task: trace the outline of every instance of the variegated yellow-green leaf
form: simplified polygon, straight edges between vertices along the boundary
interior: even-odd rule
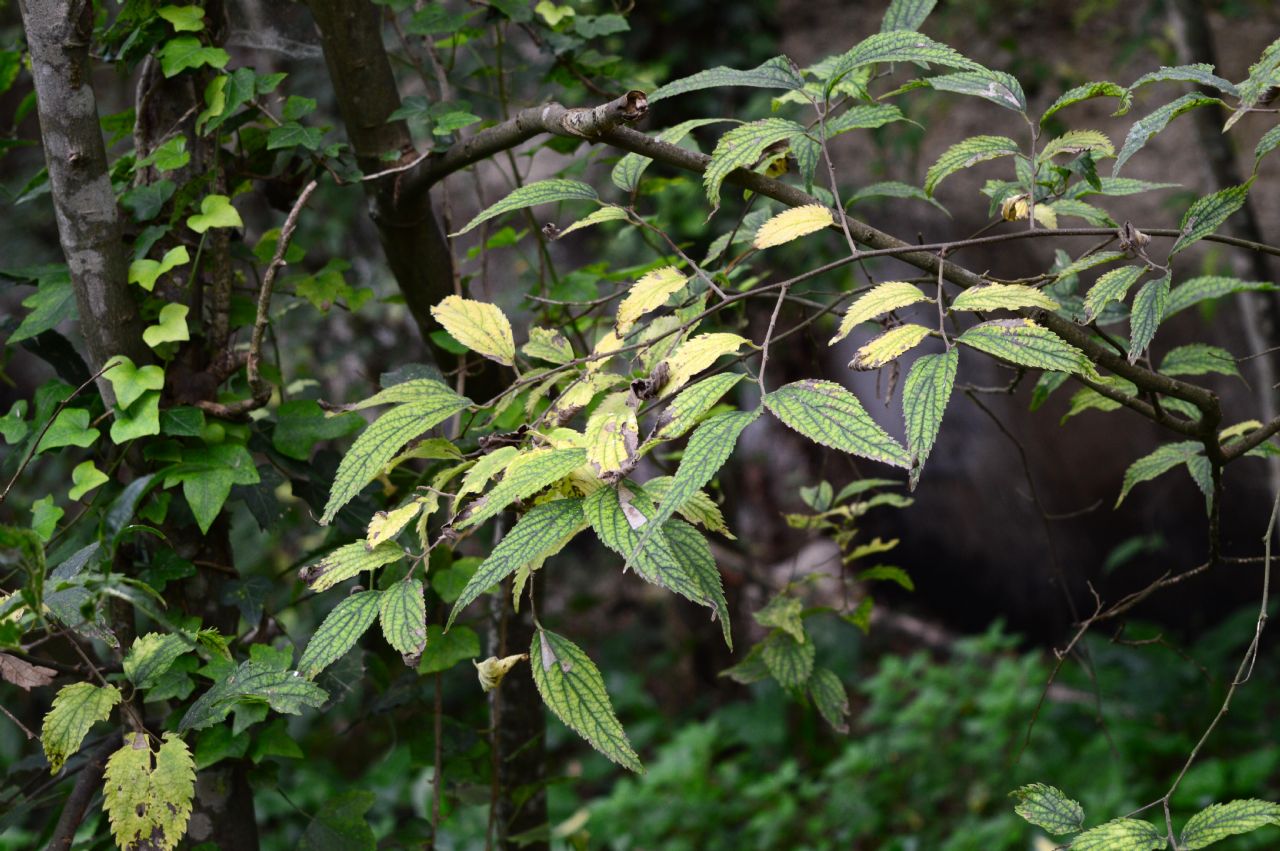
[[[1054,273],[1056,280],[1071,277],[1096,266],[1127,258],[1127,254],[1119,251],[1102,251],[1087,254],[1063,267]]]
[[[611,172],[611,179],[616,186],[626,192],[631,192],[638,186],[641,176],[653,159],[634,153],[630,153],[622,157]],[[660,132],[657,136],[657,140],[671,144],[677,144],[693,130],[706,125],[725,122],[731,119],[713,118],[687,120]],[[654,99],[655,92],[648,97],[651,103]],[[750,73],[748,72],[731,72],[735,73]]]
[[[145,732],[126,735],[123,747],[111,755],[106,764],[103,788],[104,806],[118,847],[126,851],[143,847],[160,851],[171,851],[185,835],[192,809],[195,787],[195,764],[186,743],[172,733],[166,733],[158,752],[152,753]]]
[[[1167,375],[1201,375],[1213,373],[1235,376],[1239,375],[1234,356],[1229,352],[1221,348],[1204,344],[1188,344],[1169,351],[1161,362],[1159,371]]]
[[[628,559],[628,564],[646,581],[674,592],[701,605],[714,606],[714,601],[706,596],[703,586],[683,559],[671,547],[664,530],[659,525],[649,525],[658,511],[643,490],[625,483],[616,487],[602,487],[585,498],[583,504],[584,513],[594,532],[605,546]]]
[[[502,446],[487,454],[482,456],[467,470],[457,494],[459,500],[464,496],[470,493],[479,493],[492,478],[502,472],[520,453],[520,449],[515,446]]]
[[[617,313],[617,335],[625,336],[637,320],[645,314],[662,306],[674,294],[682,289],[689,279],[673,266],[666,266],[651,271],[642,276],[631,288],[627,295],[620,304]]]
[[[1097,158],[1114,156],[1114,148],[1108,137],[1100,131],[1092,130],[1072,130],[1047,142],[1037,157],[1042,162],[1046,162],[1057,156],[1064,154],[1078,154],[1085,151],[1092,151]]]
[[[1151,453],[1133,462],[1125,472],[1122,488],[1115,504],[1117,508],[1136,484],[1152,480],[1179,465],[1186,463],[1203,452],[1203,446],[1196,441],[1183,441],[1161,446]]]
[[[599,393],[625,383],[625,378],[613,372],[595,372],[575,377],[555,401],[550,410],[561,422],[565,422],[583,408],[587,407]]]
[[[959,294],[949,308],[953,310],[968,311],[1010,310],[1036,307],[1054,311],[1060,307],[1059,303],[1041,291],[1032,287],[1013,284],[992,284],[968,289]]]
[[[451,295],[431,308],[432,315],[450,335],[465,347],[497,362],[509,366],[514,364],[515,346],[511,325],[504,313],[495,305]]]
[[[1124,87],[1111,82],[1101,81],[1088,83],[1070,89],[1057,98],[1043,114],[1040,119],[1041,126],[1054,114],[1061,109],[1093,98],[1102,97],[1125,98],[1128,92]]]
[[[1166,837],[1153,825],[1146,821],[1124,818],[1120,818],[1105,823],[1081,834],[1072,841],[1071,846],[1072,851],[1158,851],[1167,847]]]
[[[689,431],[721,398],[744,377],[739,373],[724,373],[711,376],[687,387],[675,396],[668,407],[659,418],[658,436],[669,440],[677,438]]]
[[[313,682],[277,662],[264,662],[251,659],[242,663],[233,670],[225,674],[203,695],[192,704],[179,723],[179,731],[184,732],[191,729],[203,729],[221,721],[239,704],[247,699],[266,702],[274,712],[299,715],[305,707],[321,707],[328,699],[328,694]]]
[[[1164,129],[1175,118],[1192,109],[1210,105],[1224,105],[1220,99],[1196,93],[1189,93],[1159,108],[1134,124],[1130,129],[1113,166],[1112,176],[1116,176],[1123,165],[1152,138]]]
[[[972,327],[959,336],[956,340],[975,349],[1021,366],[1079,374],[1090,374],[1095,371],[1086,355],[1048,330],[1027,319],[990,320]]]
[[[558,231],[553,238],[558,240],[575,231],[606,222],[628,219],[628,214],[624,208],[614,205],[606,205],[592,213],[574,222],[562,230]]]
[[[643,773],[643,767],[632,747],[613,709],[599,671],[583,651],[566,638],[544,629],[538,629],[529,652],[534,681],[546,706],[564,723],[610,760],[637,773]]]
[[[377,511],[370,520],[366,532],[366,547],[371,550],[384,543],[394,540],[424,508],[430,513],[438,506],[439,498],[436,493],[412,497],[400,506],[390,511]]]
[[[106,720],[112,709],[122,699],[119,690],[113,686],[97,686],[84,681],[65,686],[59,690],[48,713],[44,716],[41,734],[41,742],[52,773],[56,774],[70,756],[77,752],[90,728],[98,721]]]
[[[1144,284],[1135,297],[1130,317],[1131,335],[1128,359],[1133,364],[1147,349],[1163,319],[1170,292],[1171,273],[1167,273],[1160,278],[1151,280]]]
[[[968,138],[954,145],[944,152],[927,172],[924,188],[927,194],[932,196],[937,186],[947,177],[959,171],[985,161],[1018,154],[1020,150],[1016,142],[1004,136],[980,135]]]
[[[1180,226],[1182,233],[1171,250],[1171,255],[1179,252],[1216,231],[1227,219],[1244,205],[1253,182],[1252,178],[1244,184],[1226,188],[1210,195],[1200,198],[1193,203],[1184,216]]]
[[[562,549],[568,541],[586,526],[581,499],[563,499],[537,504],[517,522],[481,564],[458,596],[449,617],[448,626],[452,626],[455,617],[481,594],[524,566],[531,565],[537,566]]]
[[[535,327],[531,329],[529,339],[521,349],[527,357],[538,359],[561,365],[565,364],[574,359],[574,353],[571,345],[567,339],[559,332],[548,329]]]
[[[388,643],[401,654],[406,664],[416,666],[426,644],[426,619],[424,590],[421,581],[407,577],[383,591],[378,603],[378,613],[381,630]]]
[[[135,639],[123,660],[123,669],[126,676],[139,689],[148,689],[154,686],[159,678],[169,669],[177,658],[195,647],[192,639],[176,634],[150,633]]]
[[[762,652],[762,659],[769,672],[779,684],[788,689],[800,689],[805,687],[813,671],[816,652],[816,648],[806,634],[804,641],[798,642],[784,630],[774,630],[765,641]]]
[[[835,221],[827,207],[819,203],[792,208],[772,217],[756,233],[752,244],[758,249],[764,249],[784,244],[804,236],[834,225]]]
[[[1205,847],[1229,836],[1251,832],[1264,826],[1280,826],[1280,804],[1259,799],[1242,799],[1220,804],[1213,804],[1191,817],[1183,828],[1180,846],[1191,851]]]
[[[635,409],[628,404],[629,393],[617,393],[605,398],[588,419],[585,430],[587,459],[599,478],[609,483],[615,482],[633,469],[637,460],[638,440],[638,424]]]
[[[835,731],[842,734],[846,734],[850,731],[847,719],[850,710],[848,696],[843,683],[834,672],[826,668],[816,668],[808,681],[809,693],[820,714]]]
[[[1169,301],[1165,313],[1165,319],[1200,302],[1242,292],[1272,292],[1278,288],[1271,282],[1247,281],[1225,276],[1200,276],[1184,282],[1171,290]]]
[[[763,401],[766,407],[786,425],[813,441],[838,450],[903,468],[910,467],[907,452],[871,418],[854,395],[839,385],[829,381],[804,380],[786,385],[768,394]]]
[[[1093,321],[1110,303],[1123,301],[1130,288],[1147,270],[1143,267],[1132,265],[1111,270],[1101,275],[1084,297],[1084,306],[1086,321]]]
[[[778,118],[766,118],[737,127],[724,134],[718,142],[703,177],[704,186],[713,210],[718,209],[722,183],[736,168],[747,168],[757,161],[766,148],[776,143],[805,133],[805,128],[795,122]]]
[[[754,613],[755,620],[764,627],[780,629],[788,634],[798,643],[803,643],[806,639],[802,618],[803,604],[799,599],[785,595],[777,595],[765,607]]]
[[[574,470],[586,463],[586,450],[577,448],[563,449],[536,449],[523,453],[508,465],[501,481],[490,490],[488,494],[475,504],[471,513],[455,524],[458,529],[483,523],[503,510],[514,501],[527,498],[570,474]]]
[[[878,285],[858,298],[847,311],[836,334],[828,344],[833,345],[844,339],[859,324],[887,313],[929,299],[920,289],[911,283],[897,281],[883,283]]]
[[[1051,835],[1060,835],[1079,831],[1083,827],[1084,815],[1083,807],[1077,802],[1069,798],[1057,788],[1038,783],[1023,786],[1011,792],[1010,796],[1016,798],[1015,812],[1030,823],[1042,828]]]
[[[589,185],[578,181],[563,179],[549,179],[528,184],[517,189],[501,200],[482,211],[464,227],[450,236],[458,236],[466,233],[488,220],[508,212],[538,205],[569,200],[599,200],[596,191]]]
[[[369,551],[364,541],[358,541],[338,548],[314,562],[310,563],[299,570],[299,578],[317,592],[323,591],[364,571],[373,569],[403,558],[404,551],[393,543],[384,543]]]
[[[298,670],[304,677],[313,678],[348,652],[366,631],[378,615],[380,598],[383,592],[370,590],[355,593],[343,599],[326,617],[311,637],[298,663]]]
[[[910,462],[909,486],[914,490],[936,439],[955,381],[958,365],[958,349],[953,348],[944,353],[923,355],[914,362],[904,384],[902,403]]]
[[[668,545],[677,561],[700,589],[701,597],[696,601],[713,609],[713,618],[720,621],[723,637],[729,650],[733,648],[732,634],[727,603],[720,574],[706,538],[693,526],[680,520],[672,519],[664,524],[662,531]]]
[[[666,362],[668,366],[668,379],[662,390],[663,394],[670,393],[684,386],[692,377],[711,366],[717,359],[723,356],[736,353],[742,345],[751,343],[745,338],[733,333],[720,332],[700,334],[684,342]]]
[[[592,351],[593,359],[585,365],[588,372],[595,372],[601,370],[608,364],[610,355],[622,348],[622,341],[614,330],[610,330],[598,340]]]
[[[868,370],[880,368],[909,351],[921,342],[930,332],[928,328],[915,324],[905,324],[893,328],[879,335],[858,349],[849,367],[856,370]]]
[[[699,490],[682,505],[678,512],[683,518],[696,525],[701,525],[709,531],[717,532],[733,539],[720,508],[705,491]],[[665,500],[673,482],[673,476],[661,476],[644,481],[643,488],[646,494],[655,502],[660,504]]]
[[[487,693],[498,687],[505,677],[516,664],[529,658],[527,654],[513,654],[500,659],[496,656],[492,656],[481,662],[472,661],[477,670],[477,675],[483,691]]]

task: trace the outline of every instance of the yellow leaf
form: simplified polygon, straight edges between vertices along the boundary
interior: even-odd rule
[[[428,494],[415,497],[391,511],[377,511],[370,520],[367,529],[366,548],[371,551],[380,544],[393,539],[423,510],[429,515],[439,506],[439,496],[433,492]]]
[[[684,287],[689,279],[672,266],[667,266],[647,272],[632,287],[627,296],[619,306],[617,313],[617,335],[624,336],[641,316],[662,306],[670,296]]]
[[[609,359],[606,355],[616,351],[622,347],[622,341],[616,332],[610,331],[603,336],[597,343],[592,352],[597,358],[588,362],[586,368],[588,372],[595,372],[601,369],[608,363]]]
[[[528,659],[528,654],[518,654],[505,657],[501,659],[492,656],[481,662],[472,661],[477,670],[478,678],[484,692],[488,692],[498,687],[505,676],[517,663]]]
[[[930,333],[929,329],[915,324],[907,324],[893,328],[875,338],[860,348],[850,363],[850,368],[861,370],[875,369],[885,365],[916,346]]]
[[[573,223],[555,234],[552,238],[558,240],[574,231],[609,221],[626,220],[628,216],[626,210],[615,205],[606,205],[587,216]]]
[[[776,215],[763,224],[756,233],[753,243],[758,250],[784,244],[791,241],[835,224],[834,219],[826,206],[816,204],[793,208]]]
[[[625,378],[615,373],[595,373],[578,378],[564,390],[552,406],[552,410],[560,423],[566,422],[575,414],[590,403],[597,393],[625,381]]]
[[[736,353],[743,344],[750,344],[749,340],[736,334],[728,333],[706,333],[694,337],[683,343],[666,362],[668,369],[668,379],[662,390],[663,395],[671,392],[687,383],[693,376],[712,365],[721,356]]]
[[[630,472],[635,467],[638,444],[638,424],[635,410],[627,404],[629,393],[619,392],[606,397],[588,419],[585,432],[586,437],[587,459],[599,478],[610,483],[615,482]]]
[[[923,301],[930,299],[915,286],[907,282],[896,281],[879,284],[856,300],[847,311],[836,334],[828,345],[833,345],[844,339],[859,324],[889,312]]]
[[[451,295],[431,308],[432,315],[458,342],[475,352],[505,365],[514,365],[515,345],[510,321],[496,305]]]

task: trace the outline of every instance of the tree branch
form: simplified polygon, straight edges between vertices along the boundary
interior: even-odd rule
[[[72,791],[68,797],[51,838],[47,851],[69,851],[77,831],[94,796],[99,790],[107,761],[111,754],[119,748],[119,740],[113,735],[108,735],[107,739],[94,750],[81,768]]]

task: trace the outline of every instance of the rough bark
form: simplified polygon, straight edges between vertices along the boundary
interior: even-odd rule
[[[92,369],[96,370],[113,355],[124,354],[139,363],[149,360],[149,352],[141,338],[142,323],[127,285],[127,264],[115,195],[108,174],[108,165],[91,78],[89,50],[94,8],[87,0],[22,0],[20,7],[31,58],[41,132],[61,246],[66,257],[80,315],[80,326]],[[100,378],[99,387],[107,400],[114,400],[109,383]]]

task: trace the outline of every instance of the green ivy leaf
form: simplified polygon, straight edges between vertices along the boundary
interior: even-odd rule
[[[736,127],[721,136],[713,152],[703,176],[704,187],[713,211],[719,208],[721,186],[730,173],[739,168],[749,168],[760,158],[766,147],[805,134],[805,128],[795,122],[778,118],[766,118]]]
[[[136,638],[123,660],[124,675],[138,688],[145,690],[150,689],[157,685],[161,676],[165,674],[179,657],[190,650],[194,649],[192,640],[179,634],[151,633]]]
[[[775,680],[785,688],[795,690],[804,689],[813,672],[816,648],[806,634],[804,641],[798,641],[782,630],[775,630],[765,639],[762,654],[763,662]]]
[[[162,307],[157,318],[157,324],[147,327],[143,332],[143,339],[149,347],[155,348],[165,343],[186,341],[190,339],[189,331],[186,320],[189,310],[186,305],[173,303]]]
[[[164,76],[170,78],[185,70],[205,67],[224,68],[229,61],[229,55],[224,49],[204,46],[199,39],[193,36],[179,36],[166,43],[158,54]]]
[[[269,130],[267,141],[267,150],[275,150],[301,148],[310,151],[318,151],[323,143],[323,132],[317,128],[304,126],[295,121],[290,121]]]
[[[65,511],[54,503],[54,497],[50,494],[32,503],[32,516],[31,528],[39,537],[41,541],[47,544],[51,538],[59,520],[65,515]]]
[[[179,723],[179,732],[206,728],[223,720],[238,703],[246,699],[264,700],[273,711],[284,714],[301,714],[304,707],[318,708],[328,700],[328,694],[313,682],[295,672],[261,661],[251,659],[242,663],[219,680],[203,695],[192,704]]]
[[[1196,242],[1213,233],[1232,215],[1244,205],[1253,182],[1252,178],[1244,184],[1227,188],[1196,200],[1187,211],[1181,222],[1180,228],[1182,233],[1171,250],[1171,256],[1183,250]]]
[[[641,176],[653,159],[634,153],[629,153],[622,157],[614,167],[611,173],[611,179],[615,186],[627,192],[633,192],[639,184]],[[695,129],[712,124],[725,122],[730,119],[709,118],[688,120],[660,132],[656,137],[658,141],[676,145]],[[648,98],[653,103],[655,93]]]
[[[324,412],[314,400],[291,400],[281,404],[276,411],[276,421],[272,434],[272,446],[284,456],[302,461],[308,461],[316,443],[343,437],[361,429],[366,423],[356,414],[343,414],[336,416],[325,416]]]
[[[81,499],[84,495],[109,481],[109,477],[96,468],[92,460],[86,460],[75,467],[72,472],[72,481],[73,485],[68,494],[69,498],[74,501]]]
[[[1018,815],[1054,836],[1077,832],[1082,829],[1085,814],[1082,805],[1069,798],[1057,788],[1039,783],[1034,783],[1018,788],[1009,794],[1018,801],[1014,808]]]
[[[22,306],[32,309],[10,336],[8,342],[14,344],[33,338],[55,327],[60,323],[77,317],[77,309],[70,277],[61,272],[38,281],[37,290],[22,301]]]
[[[1133,462],[1125,472],[1122,489],[1115,504],[1117,508],[1136,484],[1152,480],[1179,465],[1187,462],[1201,453],[1203,448],[1197,441],[1184,441],[1163,445],[1151,453]]]
[[[953,348],[944,353],[923,355],[914,362],[905,382],[902,397],[902,409],[906,427],[907,445],[910,458],[910,486],[913,490],[918,482],[935,441],[954,385],[958,367],[958,349]]]
[[[136,438],[160,434],[159,405],[161,393],[158,389],[146,392],[125,411],[117,407],[110,431],[110,436],[113,442],[119,445]]]
[[[1124,164],[1152,138],[1168,126],[1173,119],[1192,109],[1208,105],[1224,105],[1220,99],[1196,93],[1189,93],[1159,108],[1134,124],[1130,129],[1113,167],[1112,175],[1116,176]]]
[[[198,32],[204,28],[204,10],[198,6],[182,6],[166,5],[155,10],[157,15],[171,24],[176,32]]]
[[[1085,321],[1091,321],[1101,314],[1108,305],[1114,302],[1122,302],[1132,286],[1146,271],[1145,267],[1130,265],[1111,270],[1101,275],[1093,286],[1089,289],[1084,298]]]
[[[1270,282],[1254,281],[1243,281],[1234,277],[1220,276],[1200,276],[1187,281],[1172,289],[1164,315],[1165,319],[1200,302],[1243,292],[1272,292],[1277,290],[1276,285]]]
[[[1234,355],[1224,349],[1206,344],[1189,344],[1170,350],[1165,356],[1160,365],[1159,371],[1164,374],[1178,376],[1216,373],[1231,376],[1240,376]]]
[[[611,704],[599,671],[582,650],[566,638],[544,629],[538,629],[529,652],[534,682],[546,706],[564,723],[610,760],[637,773],[644,773],[642,763],[632,748]]]
[[[579,181],[563,179],[549,179],[528,184],[517,189],[501,200],[482,211],[460,230],[450,235],[455,237],[467,233],[482,223],[505,213],[538,205],[571,200],[581,200],[598,201],[598,195],[593,187]]]
[[[1018,365],[1041,369],[1088,375],[1094,372],[1092,364],[1084,353],[1064,341],[1048,330],[1027,319],[991,320],[974,326],[958,336],[957,341],[978,350]]]
[[[84,681],[62,687],[55,697],[51,708],[44,718],[41,733],[41,742],[53,774],[57,773],[69,757],[76,754],[93,723],[107,719],[112,709],[121,699],[121,693],[113,686],[96,686]]]
[[[104,807],[118,846],[125,849],[145,847],[166,851],[176,848],[186,831],[194,800],[196,768],[191,753],[184,742],[172,733],[165,733],[163,744],[154,755],[149,746],[146,733],[136,732],[125,736],[125,744],[107,760],[103,783]]]
[[[979,163],[1002,157],[1017,155],[1020,150],[1016,142],[1004,136],[981,135],[968,138],[948,148],[928,170],[924,186],[925,193],[932,196],[940,183],[950,175]]]
[[[116,396],[116,401],[121,409],[127,409],[146,392],[162,390],[164,385],[164,368],[156,365],[148,365],[140,368],[136,367],[130,358],[122,355],[114,358],[115,365],[108,367],[104,374],[112,386]]]
[[[649,94],[648,99],[651,104],[673,96],[711,88],[737,86],[789,90],[796,90],[804,88],[804,79],[787,56],[775,56],[753,69],[736,70],[721,65],[665,84]]]
[[[477,657],[480,653],[480,641],[478,635],[467,626],[453,626],[446,633],[439,625],[430,625],[427,630],[426,646],[418,667],[418,672],[424,674],[436,673],[449,669],[459,662]]]
[[[196,233],[203,234],[209,229],[218,228],[244,228],[242,218],[227,196],[215,194],[204,197],[201,202],[201,212],[187,218],[187,226]]]
[[[298,663],[298,671],[302,676],[312,679],[347,653],[367,630],[378,615],[383,592],[375,590],[354,593],[340,601],[324,619],[311,637]]]
[[[1083,833],[1076,837],[1071,846],[1072,851],[1158,851],[1167,847],[1166,839],[1155,826],[1146,821],[1122,818],[1110,821]]]
[[[397,582],[383,592],[379,606],[379,619],[382,632],[388,643],[401,654],[407,665],[416,666],[423,651],[427,637],[424,589],[420,580],[407,578]]]
[[[87,410],[76,408],[64,408],[55,418],[39,442],[36,454],[40,454],[49,450],[66,446],[89,447],[98,437],[100,433],[98,429],[89,427],[90,415]]]
[[[1144,284],[1135,297],[1130,317],[1131,333],[1128,361],[1133,364],[1147,349],[1165,315],[1170,293],[1171,273],[1167,273],[1160,278],[1151,280]]]
[[[844,686],[837,674],[826,668],[816,668],[808,681],[809,693],[822,717],[838,733],[845,734],[849,733],[848,717],[850,710],[848,696]]]
[[[404,551],[394,543],[389,542],[369,550],[363,541],[357,541],[337,548],[319,559],[306,565],[299,570],[299,578],[317,592],[323,591],[364,571],[369,571],[386,564],[397,561],[404,557]]]
[[[201,448],[184,450],[182,463],[166,473],[165,488],[181,482],[184,496],[203,532],[207,533],[229,495],[232,485],[256,485],[260,479],[252,458],[244,446],[236,444],[220,444]]]
[[[328,799],[311,820],[299,840],[297,846],[298,851],[374,851],[378,847],[377,838],[365,815],[378,799],[373,792],[356,788]]]
[[[191,161],[191,155],[187,148],[187,140],[185,136],[179,135],[173,137],[156,148],[144,158],[135,164],[135,170],[148,166],[154,166],[159,172],[168,172],[183,168]]]
[[[537,449],[524,453],[508,466],[501,481],[491,489],[487,495],[473,505],[472,511],[454,524],[459,529],[482,524],[499,513],[516,500],[526,499],[570,474],[574,470],[586,464],[586,450],[579,448],[562,449]]]
[[[817,380],[804,380],[783,386],[764,397],[764,405],[783,423],[811,440],[828,447],[895,466],[909,468],[909,458],[906,451],[875,422],[852,393],[835,383]]]
[[[1206,847],[1229,836],[1246,833],[1268,825],[1280,826],[1280,804],[1256,799],[1241,799],[1221,804],[1213,804],[1191,817],[1183,828],[1180,845],[1189,851]]]

